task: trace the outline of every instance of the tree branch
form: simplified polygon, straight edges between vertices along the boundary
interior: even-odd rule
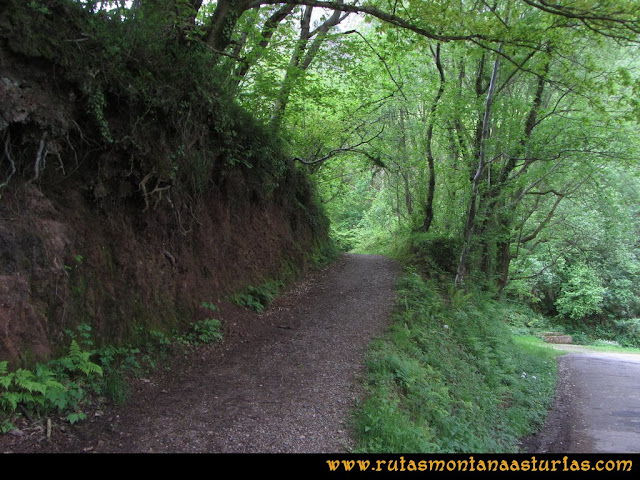
[[[627,42],[635,43],[639,42],[638,36],[640,33],[640,8],[637,3],[633,9],[627,12],[614,10],[610,12],[603,11],[606,7],[607,3],[598,3],[594,2],[588,5],[589,9],[581,9],[571,6],[563,5],[559,3],[551,3],[545,0],[524,0],[525,3],[532,7],[550,14],[579,21],[587,28],[601,35]],[[630,1],[630,6],[634,3]]]
[[[371,44],[359,31],[355,30],[351,30],[343,33],[346,35],[349,34],[357,34],[369,47],[384,65],[387,72],[390,78],[397,88],[403,97],[406,102],[407,98],[402,89],[402,88],[395,79],[388,65],[385,60],[375,49]]]
[[[554,204],[550,210],[545,218],[532,233],[524,237],[519,238],[518,241],[520,244],[524,244],[536,238],[537,236],[544,228],[552,218],[557,207],[564,197],[565,196],[556,192],[556,200]]]
[[[263,26],[261,33],[262,40],[251,51],[248,56],[254,63],[261,56],[261,52],[266,49],[270,42],[272,37],[277,29],[278,25],[292,12],[295,6],[287,4],[281,7],[269,17]],[[239,77],[245,77],[251,67],[251,63],[247,59],[247,57],[242,57],[242,66],[236,74]]]
[[[487,36],[475,34],[471,35],[444,35],[436,33],[432,30],[414,24],[394,14],[390,14],[371,6],[365,6],[350,4],[344,4],[337,2],[318,0],[258,0],[249,5],[249,9],[259,5],[274,4],[284,4],[305,5],[352,13],[363,13],[372,16],[392,25],[412,31],[422,36],[441,42],[458,41],[478,39],[490,40]]]
[[[319,158],[307,159],[303,159],[299,157],[294,157],[293,160],[298,161],[306,165],[311,165],[323,162],[340,154],[351,152],[360,154],[365,156],[375,164],[385,169],[386,167],[379,157],[374,156],[364,150],[358,148],[369,143],[380,136],[384,131],[384,124],[381,130],[373,136],[354,145],[332,149],[325,155]]]

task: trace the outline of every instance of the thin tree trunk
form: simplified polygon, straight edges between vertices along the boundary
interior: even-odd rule
[[[399,110],[399,118],[401,133],[401,143],[403,164],[407,166],[409,157],[408,150],[408,146],[406,130],[406,125],[404,117],[405,113],[402,107]],[[407,209],[408,217],[411,218],[413,211],[412,199],[409,182],[409,177],[405,170],[400,167],[400,174],[403,179],[405,203]]]
[[[307,47],[310,36],[310,25],[313,7],[306,7],[303,13],[299,38],[290,59],[289,66],[286,71],[284,79],[281,85],[273,105],[272,112],[269,122],[269,126],[274,130],[279,130],[283,119],[287,104],[295,82],[302,72],[302,58]]]
[[[455,280],[455,286],[460,288],[467,274],[469,249],[475,224],[475,218],[477,211],[476,205],[479,193],[479,187],[485,169],[486,161],[485,157],[486,142],[489,137],[489,126],[491,115],[491,108],[493,101],[493,97],[500,61],[499,55],[495,60],[487,95],[479,140],[478,151],[478,165],[477,170],[472,182],[472,191],[465,225],[462,250]]]
[[[329,30],[340,23],[348,14],[342,15],[341,11],[335,10],[331,16],[317,28],[312,31],[310,29],[313,6],[306,6],[301,21],[301,29],[300,36],[293,53],[288,68],[273,106],[272,113],[269,122],[269,126],[276,131],[280,129],[291,93],[297,81],[308,68],[317,54]],[[312,37],[315,37],[311,45],[307,45]],[[336,3],[341,4],[345,1],[340,0]]]
[[[404,181],[404,185],[405,201],[407,209],[408,216],[410,219],[413,214],[413,202],[410,187],[408,174],[405,171],[402,175]]]
[[[432,148],[433,133],[436,117],[436,112],[445,88],[445,76],[440,57],[440,43],[437,43],[435,52],[432,51],[439,74],[439,88],[431,107],[429,117],[426,138],[426,152],[429,174],[428,189],[425,210],[425,218],[422,227],[422,232],[428,232],[432,223],[434,216],[433,204],[435,193],[435,161]]]
[[[550,68],[551,60],[548,56],[542,75],[539,75],[533,100],[530,110],[525,123],[524,134],[520,142],[520,151],[513,155],[505,166],[501,171],[496,184],[496,190],[501,190],[516,166],[516,158],[521,157],[525,151],[535,128],[539,111],[541,107],[547,76]],[[510,232],[513,221],[512,214],[508,211],[501,215],[498,221],[498,226],[500,235],[503,240],[498,243],[497,260],[497,272],[499,276],[498,287],[500,293],[507,285],[510,265],[512,259],[511,252],[511,243]],[[494,209],[498,199],[499,191],[495,191],[492,203]],[[551,52],[548,45],[546,51],[547,55]],[[525,161],[526,165],[532,162]],[[522,192],[520,191],[517,196],[519,197]]]
[[[256,47],[254,47],[247,57],[242,59],[241,63],[235,74],[237,83],[246,76],[250,69],[257,61],[268,46],[278,26],[285,18],[291,14],[294,8],[294,5],[284,5],[269,17],[263,26],[261,33],[261,40]]]

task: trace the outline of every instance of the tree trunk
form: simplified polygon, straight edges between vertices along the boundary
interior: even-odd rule
[[[241,59],[241,63],[235,74],[236,78],[236,85],[243,78],[246,76],[250,69],[257,61],[270,42],[272,37],[278,26],[285,18],[291,14],[294,8],[294,5],[284,5],[269,17],[263,26],[261,33],[261,40],[257,46],[253,48],[251,52],[248,56],[251,60],[251,62],[245,58]]]
[[[551,49],[548,45],[545,50],[547,57],[543,72],[538,78],[532,104],[525,122],[524,133],[519,145],[519,151],[514,153],[500,173],[492,193],[491,212],[496,207],[500,193],[516,166],[516,159],[524,155],[526,158],[526,149],[535,128],[539,111],[541,107],[547,77],[550,67],[550,53]],[[500,215],[497,221],[498,232],[501,240],[498,242],[496,256],[496,272],[498,276],[498,288],[500,293],[508,283],[509,270],[511,259],[511,230],[513,222],[512,209],[503,209],[506,211]],[[533,162],[527,159],[524,168]],[[518,191],[518,198],[522,192]]]
[[[251,0],[218,0],[217,5],[208,28],[206,39],[206,43],[218,52],[224,52],[231,42],[235,27],[241,15],[250,8]]]
[[[405,112],[402,106],[399,110],[399,119],[401,134],[401,138],[402,160],[404,165],[408,167],[408,158],[409,158],[407,137],[406,130],[406,126],[404,116]],[[398,169],[403,180],[405,203],[409,219],[410,219],[413,213],[413,205],[409,182],[409,176],[406,171],[401,167]]]
[[[269,122],[269,126],[276,131],[280,129],[288,101],[295,83],[304,70],[302,67],[302,59],[305,53],[310,37],[310,26],[313,7],[306,7],[301,20],[301,28],[299,38],[292,53],[288,67],[272,108],[272,113]]]
[[[276,131],[280,129],[284,116],[287,104],[294,87],[298,80],[308,68],[317,54],[329,30],[340,23],[347,15],[341,17],[341,12],[337,10],[324,22],[312,31],[310,30],[311,24],[312,6],[305,7],[301,24],[301,29],[300,36],[293,53],[288,68],[273,106],[271,117],[269,121],[269,126]],[[314,37],[315,38],[309,47],[309,40]],[[340,0],[336,3],[342,4],[344,0]]]
[[[437,43],[435,52],[432,51],[439,74],[439,89],[433,101],[430,111],[426,136],[426,154],[429,174],[428,189],[425,208],[425,218],[422,227],[422,232],[428,232],[432,223],[434,216],[433,204],[435,193],[435,161],[432,148],[433,134],[437,108],[444,92],[445,82],[445,76],[440,57],[440,43]]]
[[[497,255],[498,259],[499,272],[500,276],[498,283],[498,291],[500,294],[506,286],[508,282],[509,275],[510,263],[512,259],[511,250],[511,241],[505,241],[503,242],[499,242]]]
[[[476,173],[473,178],[471,195],[464,232],[463,245],[455,280],[455,286],[460,288],[467,274],[468,264],[468,259],[477,210],[476,204],[478,199],[480,183],[484,172],[486,163],[485,156],[486,141],[489,137],[489,126],[491,114],[491,109],[497,76],[499,68],[499,63],[500,57],[496,57],[487,94],[484,113],[478,141],[478,165]]]

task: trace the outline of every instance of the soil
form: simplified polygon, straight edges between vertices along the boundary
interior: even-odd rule
[[[308,453],[349,452],[353,447],[349,423],[350,413],[363,393],[359,377],[364,369],[366,345],[387,327],[392,307],[397,266],[393,261],[379,256],[345,255],[326,270],[313,274],[276,300],[268,310],[259,314],[223,302],[219,316],[226,330],[224,342],[174,360],[170,371],[157,370],[152,377],[135,379],[131,398],[123,407],[92,411],[88,420],[74,426],[53,417],[50,439],[45,424],[22,424],[19,429],[0,438],[0,451],[22,453],[47,452],[139,453],[146,452]]]
[[[22,422],[17,430],[0,437],[0,451],[8,453],[170,453],[348,453],[354,448],[349,417],[363,392],[361,380],[367,344],[386,329],[393,304],[393,285],[398,265],[381,256],[346,255],[327,269],[309,276],[276,300],[266,312],[259,314],[222,302],[219,316],[225,327],[225,341],[173,359],[169,370],[157,369],[154,375],[133,380],[131,398],[123,407],[105,407],[88,412],[91,418],[74,426],[52,417],[49,439],[46,424]],[[637,395],[640,385],[640,355],[605,353],[574,345],[548,345],[569,353],[559,358],[557,397],[543,430],[523,440],[522,453],[612,453],[639,452],[640,441]]]
[[[47,2],[46,14],[19,0],[0,0],[0,360],[8,362],[10,369],[28,368],[66,353],[70,342],[66,332],[88,325],[97,344],[125,344],[138,340],[136,330],[170,331],[189,328],[203,312],[201,305],[270,279],[296,275],[308,269],[310,257],[320,255],[328,240],[328,221],[315,198],[310,178],[283,153],[269,146],[272,138],[232,105],[218,102],[219,89],[202,91],[188,69],[157,59],[147,62],[143,49],[126,59],[134,61],[131,72],[99,59],[109,48],[94,29],[103,30],[88,17],[79,2]],[[139,73],[147,79],[165,76],[139,70],[140,64],[172,73],[171,95],[162,95],[162,103],[146,79],[144,93],[129,90]],[[190,98],[189,114],[183,113],[183,98]],[[112,73],[123,81],[109,80]]]

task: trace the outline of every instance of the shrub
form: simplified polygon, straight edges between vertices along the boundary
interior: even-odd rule
[[[456,273],[458,263],[460,248],[460,240],[456,237],[442,235],[430,233],[413,233],[407,240],[408,251],[413,259],[413,263],[423,264],[430,268],[434,268],[443,273],[452,274]]]
[[[606,290],[601,284],[601,281],[595,271],[585,264],[578,264],[570,268],[568,272],[569,277],[567,282],[563,285],[561,294],[555,304],[559,313],[575,320],[584,318],[588,316],[602,312],[602,304]]]
[[[19,415],[45,415],[56,412],[64,416],[69,422],[73,423],[86,417],[82,410],[82,406],[86,399],[86,388],[103,374],[101,367],[90,360],[91,353],[81,349],[77,342],[73,339],[68,354],[46,364],[37,365],[34,370],[20,369],[9,373],[7,361],[0,362],[0,411],[4,417],[0,422],[0,427],[4,433],[13,427],[13,422]]]

